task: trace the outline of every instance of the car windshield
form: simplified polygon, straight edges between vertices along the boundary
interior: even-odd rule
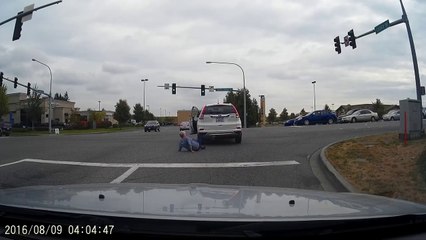
[[[301,222],[314,219],[340,220],[347,216],[374,219],[383,208],[395,206],[391,203],[382,204],[378,199],[404,200],[421,206],[426,205],[426,117],[424,87],[426,83],[426,0],[315,1],[273,0],[256,1],[246,0],[123,0],[117,1],[22,0],[0,2],[0,222],[9,215],[3,212],[2,201],[14,196],[30,209],[66,212],[93,211],[95,224],[97,216],[136,214],[135,219],[157,219],[153,227],[164,220],[188,220],[207,225],[187,227],[175,226],[178,231],[203,230],[221,236],[222,231],[241,231],[234,236],[259,236],[265,228],[255,224],[244,225],[261,229],[243,229],[241,225],[223,228],[221,224],[206,224],[219,221],[244,223],[253,220],[266,224],[280,220]],[[33,217],[42,220],[43,213],[34,213]],[[362,201],[357,196],[375,196]],[[409,207],[399,207],[408,214]],[[133,203],[118,200],[136,199]],[[314,202],[321,208],[313,208]],[[0,224],[0,239],[3,232]]]

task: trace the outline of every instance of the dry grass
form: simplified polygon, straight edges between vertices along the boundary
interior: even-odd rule
[[[343,142],[334,145],[327,149],[326,156],[339,173],[355,188],[361,192],[418,202],[426,204],[426,138],[418,140],[410,141],[405,147],[404,143],[399,141],[397,133],[381,135],[364,137]]]

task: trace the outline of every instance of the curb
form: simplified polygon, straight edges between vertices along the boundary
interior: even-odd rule
[[[328,147],[343,141],[339,141],[330,144],[321,149],[320,156],[320,161],[325,168],[328,172],[334,179],[336,181],[343,187],[346,191],[354,193],[361,193],[355,189],[332,165],[327,158],[325,152]]]

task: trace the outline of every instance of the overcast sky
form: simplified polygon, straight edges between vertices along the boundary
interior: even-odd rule
[[[243,83],[240,69],[232,65],[205,64],[206,61],[222,61],[238,63],[245,70],[246,84],[252,98],[259,100],[259,95],[265,94],[267,111],[274,107],[279,114],[285,106],[290,112],[311,111],[313,106],[313,86],[312,81],[316,81],[316,105],[318,110],[328,104],[334,109],[343,104],[371,103],[378,97],[384,104],[398,104],[399,99],[416,98],[413,64],[405,25],[401,24],[390,28],[378,34],[372,34],[357,40],[357,49],[342,46],[342,54],[337,54],[334,50],[333,38],[339,35],[342,39],[352,27],[357,36],[370,30],[385,20],[396,21],[402,16],[399,0],[329,0],[244,0],[135,0],[131,1],[93,0],[64,0],[63,2],[35,12],[31,20],[24,23],[21,38],[12,42],[14,21],[0,26],[0,70],[9,78],[18,77],[20,82],[34,84],[48,92],[50,76],[47,68],[30,60],[34,58],[51,66],[53,77],[53,93],[68,93],[70,98],[82,110],[98,108],[99,100],[103,109],[112,110],[119,99],[126,99],[131,109],[137,103],[143,104],[143,84],[140,80],[146,78],[146,105],[155,115],[176,114],[177,109],[189,109],[194,105],[200,107],[204,104],[222,102],[226,92],[208,92],[201,98],[199,90],[177,89],[177,95],[172,95],[170,90],[156,87],[165,83],[197,87],[203,85],[225,88],[242,88]],[[421,85],[425,85],[426,65],[426,0],[405,0],[404,4],[409,18],[416,48],[421,80]],[[0,6],[0,21],[4,21],[34,2],[37,7],[54,1],[14,0],[3,0]],[[7,83],[8,92],[25,92],[25,88],[14,89],[12,84]]]

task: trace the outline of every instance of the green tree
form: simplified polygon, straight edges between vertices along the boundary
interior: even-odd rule
[[[382,117],[385,113],[385,109],[384,105],[381,101],[380,99],[376,99],[376,102],[373,102],[372,105],[372,109],[373,111],[378,113],[378,116],[380,120]]]
[[[145,112],[147,112],[143,110],[143,108],[140,103],[137,103],[133,108],[133,115],[134,113],[133,117],[136,121],[137,122],[141,122],[145,117]]]
[[[67,90],[63,96],[61,96],[63,95],[59,93],[55,93],[54,98],[56,100],[58,100],[69,101],[69,97],[67,92]]]
[[[304,108],[301,110],[299,115],[303,116],[306,115],[306,111],[304,109]]]
[[[8,113],[9,111],[8,105],[7,88],[6,86],[2,84],[0,87],[0,120],[3,115]]]
[[[297,116],[293,113],[291,113],[289,117],[291,119],[297,118],[295,117]]]
[[[118,103],[115,106],[115,111],[113,115],[114,119],[115,119],[119,122],[120,126],[124,124],[130,120],[131,116],[130,112],[130,108],[126,100],[124,100],[120,99]]]
[[[289,117],[288,112],[286,108],[284,108],[279,117],[281,121],[285,121],[289,119]]]
[[[92,111],[90,114],[89,120],[90,118],[89,122],[95,121],[97,123],[103,122],[105,118],[106,114],[105,112],[101,111]]]
[[[273,108],[271,108],[267,117],[268,122],[270,123],[275,122],[277,117],[277,113],[275,109]]]
[[[251,97],[248,89],[246,89],[246,93],[247,121],[247,125],[248,127],[255,126],[256,124],[259,120],[259,107],[257,102],[255,98],[251,99],[249,98]],[[236,108],[240,116],[243,125],[244,127],[244,96],[243,91],[239,91],[235,93],[231,91],[229,92],[228,92],[223,101],[226,103],[232,103]]]
[[[34,131],[35,123],[39,123],[41,119],[40,118],[42,114],[42,109],[41,105],[43,101],[41,98],[41,94],[37,92],[37,86],[34,86],[34,90],[30,96],[27,100],[26,113],[27,111],[27,118],[31,123],[32,128]]]
[[[324,108],[325,111],[329,111],[330,113],[331,110],[329,106],[328,105],[327,103]]]

